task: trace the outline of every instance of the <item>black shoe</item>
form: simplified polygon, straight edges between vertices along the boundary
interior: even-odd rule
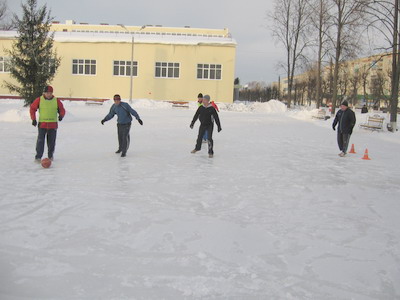
[[[126,153],[122,153],[121,156],[122,157],[126,157]]]
[[[118,150],[114,153],[118,154],[122,152],[122,150]]]

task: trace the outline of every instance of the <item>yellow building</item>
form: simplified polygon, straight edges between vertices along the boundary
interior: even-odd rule
[[[58,97],[77,99],[108,99],[117,93],[124,99],[130,99],[132,92],[132,99],[147,99],[177,101],[197,100],[197,93],[209,94],[216,102],[233,102],[236,43],[227,29],[205,29],[185,27],[181,28],[163,27],[159,25],[133,26],[99,24],[101,25],[79,24],[67,20],[65,24],[54,22],[51,28],[54,33],[54,47],[62,62],[52,83]],[[16,31],[0,31],[0,82],[7,81],[14,82],[7,71],[7,58],[3,49],[9,49],[16,38]],[[10,96],[9,91],[0,85],[0,96]],[[133,61],[132,76],[130,72]]]
[[[340,87],[346,85],[346,92],[343,96],[349,98],[355,94],[356,99],[354,104],[359,107],[366,103],[369,106],[381,106],[386,107],[389,101],[391,84],[391,71],[392,57],[391,53],[383,53],[381,54],[359,58],[349,61],[342,62],[339,71],[339,86],[338,91],[339,95],[344,89]],[[317,75],[316,69],[312,69],[308,71],[294,76],[293,88],[292,93],[295,94],[296,85],[307,84],[310,79],[314,79]],[[276,86],[280,88],[281,95],[287,95],[288,91],[288,78],[286,77],[279,82],[272,83],[272,86]],[[322,71],[322,78],[327,82],[333,72],[334,65],[325,65]],[[378,83],[382,95],[375,95],[374,88],[376,91]],[[307,94],[306,98],[310,98]],[[328,101],[331,99],[325,99]]]

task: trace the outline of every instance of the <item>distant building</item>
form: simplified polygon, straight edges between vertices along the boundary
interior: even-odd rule
[[[159,25],[131,26],[102,24],[98,25],[86,24],[77,24],[72,20],[65,23],[53,22],[51,30],[55,32],[54,47],[62,61],[52,84],[58,97],[72,98],[99,98],[108,99],[118,92],[123,99],[130,99],[131,81],[131,58],[133,54],[132,99],[146,99],[180,101],[197,100],[197,93],[209,94],[215,102],[233,102],[236,43],[227,29],[205,29],[185,27],[179,28],[163,27]],[[7,80],[13,82],[7,70],[7,59],[3,48],[10,49],[17,33],[13,31],[0,31],[0,82]],[[0,85],[0,96],[10,95],[8,90]]]
[[[341,63],[339,74],[338,89],[338,95],[347,99],[357,107],[361,108],[365,104],[370,107],[387,107],[390,96],[391,75],[391,70],[392,58],[391,53],[384,53],[382,54],[365,57]],[[306,86],[310,88],[311,92],[315,91],[315,85],[316,69],[311,70],[294,76],[293,89],[291,94],[296,94],[296,87]],[[325,84],[323,84],[322,91],[324,93],[325,101],[329,102],[329,78],[332,77],[334,65],[326,65],[322,70],[322,76]],[[281,95],[287,95],[288,91],[288,78],[286,77],[277,82],[272,83],[273,86],[279,87]],[[314,101],[313,95],[309,95],[306,91],[306,97]]]

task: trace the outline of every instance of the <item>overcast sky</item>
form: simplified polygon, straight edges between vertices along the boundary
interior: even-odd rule
[[[236,68],[235,77],[239,77],[242,85],[252,81],[265,81],[269,83],[278,80],[278,76],[285,72],[277,69],[278,62],[284,59],[282,48],[275,44],[268,28],[267,11],[272,11],[274,0],[249,0],[245,1],[223,0],[202,0],[198,1],[184,0],[156,0],[148,1],[126,0],[103,1],[95,0],[38,0],[38,7],[46,4],[55,20],[63,23],[67,20],[73,20],[78,23],[83,22],[94,24],[102,23],[132,25],[162,25],[166,27],[178,27],[189,26],[199,28],[228,28],[237,43]],[[21,17],[21,3],[25,3],[25,0],[7,0],[8,9]]]

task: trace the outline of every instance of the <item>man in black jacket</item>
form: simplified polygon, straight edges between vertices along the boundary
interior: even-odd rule
[[[198,107],[196,112],[190,125],[190,128],[193,129],[194,124],[198,118],[201,124],[200,124],[198,136],[196,144],[195,149],[190,152],[195,153],[201,150],[202,139],[206,130],[208,133],[208,153],[210,158],[212,158],[214,153],[213,150],[213,140],[212,136],[214,124],[215,119],[219,133],[222,130],[218,114],[216,110],[210,103],[210,95],[204,95],[203,100],[203,105]]]
[[[338,124],[337,136],[337,140],[339,148],[341,152],[338,155],[342,157],[346,155],[349,142],[351,134],[356,122],[356,118],[354,113],[348,106],[348,101],[343,101],[336,115],[332,125],[333,130],[336,130],[336,125]]]

